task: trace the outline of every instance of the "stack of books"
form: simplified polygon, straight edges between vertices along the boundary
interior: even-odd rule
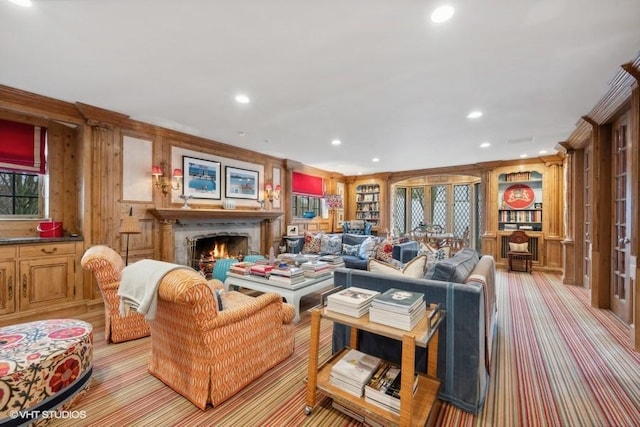
[[[304,271],[304,275],[309,278],[315,278],[322,277],[330,275],[332,271],[329,267],[328,262],[317,261],[313,262],[309,262],[299,265]]]
[[[397,414],[400,412],[400,397],[401,375],[401,370],[399,366],[383,361],[374,375],[364,388],[364,393],[365,401],[372,403]],[[418,377],[416,374],[413,385],[413,392],[417,391]]]
[[[379,292],[355,287],[350,287],[327,296],[327,310],[355,317],[360,317],[367,313],[372,302]]]
[[[230,266],[229,271],[236,274],[245,275],[249,275],[251,272],[251,267],[255,264],[251,262],[237,262],[239,263],[235,263]]]
[[[338,255],[324,255],[319,258],[319,261],[326,262],[331,270],[335,270],[337,268],[345,267],[345,265],[344,261],[342,257]]]
[[[273,269],[273,266],[265,264],[261,264],[255,263],[250,268],[250,274],[253,275],[264,277],[269,277],[270,274]]]
[[[364,392],[364,388],[374,374],[378,369],[381,359],[377,357],[366,354],[354,349],[350,349],[332,368],[330,374],[329,383],[345,391],[358,397],[362,397]]]
[[[295,267],[286,267],[282,268],[275,268],[271,270],[269,278],[272,281],[289,284],[294,284],[304,282],[305,278],[304,272],[301,268]]]
[[[407,331],[412,330],[417,323],[426,315],[426,306],[422,293],[413,292],[392,288],[385,292],[376,296],[373,300],[369,312],[369,321],[379,323]]]

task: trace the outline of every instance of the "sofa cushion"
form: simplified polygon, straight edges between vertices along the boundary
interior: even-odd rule
[[[375,258],[376,248],[378,242],[377,241],[376,237],[372,236],[368,236],[360,245],[359,253],[358,254],[362,259],[367,260],[371,258]]]
[[[362,243],[362,242],[371,236],[365,235],[359,235],[348,233],[343,233],[342,236],[342,242],[343,244],[354,245],[358,245]]]
[[[452,257],[436,263],[430,268],[429,268],[424,276],[425,279],[429,279],[455,283],[464,283],[467,278],[477,263],[479,259],[478,253],[473,249],[468,247],[462,249]]]
[[[321,239],[320,253],[324,254],[328,254],[337,255],[341,254],[342,248],[342,235],[330,234],[322,234]]]
[[[309,232],[305,232],[304,244],[302,252],[306,254],[319,254],[321,246],[321,235],[314,235]]]
[[[427,258],[426,256],[418,256],[409,262],[400,270],[393,266],[393,265],[382,262],[375,259],[370,259],[367,267],[368,271],[380,274],[386,274],[404,276],[415,278],[422,278],[424,275],[424,270]]]
[[[344,255],[355,256],[359,256],[360,248],[360,244],[352,245],[342,243],[342,254]]]

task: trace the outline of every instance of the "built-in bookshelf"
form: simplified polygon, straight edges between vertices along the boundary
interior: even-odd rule
[[[542,231],[543,221],[542,174],[536,171],[519,171],[517,172],[500,174],[498,178],[498,198],[499,202],[498,217],[498,230],[509,230]]]
[[[356,202],[355,219],[361,220],[365,220],[371,223],[373,227],[378,227],[380,223],[380,188],[379,184],[363,184],[356,187]]]

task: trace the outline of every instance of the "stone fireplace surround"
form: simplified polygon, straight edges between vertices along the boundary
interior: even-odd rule
[[[217,234],[234,235],[241,235],[247,238],[248,253],[266,253],[273,240],[274,233],[281,236],[281,232],[278,219],[284,215],[283,211],[255,210],[195,209],[153,208],[148,211],[160,221],[160,254],[161,260],[187,265],[189,261],[189,246],[186,238],[195,238]]]

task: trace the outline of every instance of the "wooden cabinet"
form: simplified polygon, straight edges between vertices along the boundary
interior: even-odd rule
[[[4,315],[14,314],[17,320],[23,314],[27,317],[40,314],[45,310],[49,310],[61,307],[61,304],[73,302],[76,298],[82,298],[82,287],[76,288],[76,284],[82,284],[81,276],[78,270],[77,259],[82,250],[82,242],[57,242],[51,243],[28,244],[0,247],[0,313]]]
[[[380,210],[381,212],[380,188],[380,184],[361,184],[356,187],[356,200],[355,219],[360,220],[365,220],[371,223],[373,228],[378,228],[380,225]]]
[[[542,174],[535,171],[523,171],[525,172],[504,173],[499,175],[498,180],[498,199],[499,203],[498,216],[498,230],[514,230],[519,229],[527,231],[543,231]]]
[[[367,315],[357,318],[328,311],[324,308],[317,308],[312,311],[310,349],[305,413],[310,414],[316,403],[316,393],[318,389],[333,398],[335,402],[363,417],[385,426],[397,425],[404,426],[424,426],[429,418],[432,408],[438,401],[437,397],[441,384],[437,376],[438,330],[446,313],[442,312],[439,322],[431,329],[427,325],[428,320],[426,315],[412,331],[405,331],[369,321]],[[351,347],[356,348],[358,330],[362,330],[402,341],[400,414],[394,413],[374,404],[367,402],[364,397],[357,397],[331,384],[329,379],[332,366],[345,354],[346,349],[336,355],[320,367],[318,366],[320,323],[323,318],[338,323],[351,326]],[[418,373],[418,384],[415,394],[412,394],[412,386],[415,376],[415,346],[428,348],[428,359],[427,374]]]

